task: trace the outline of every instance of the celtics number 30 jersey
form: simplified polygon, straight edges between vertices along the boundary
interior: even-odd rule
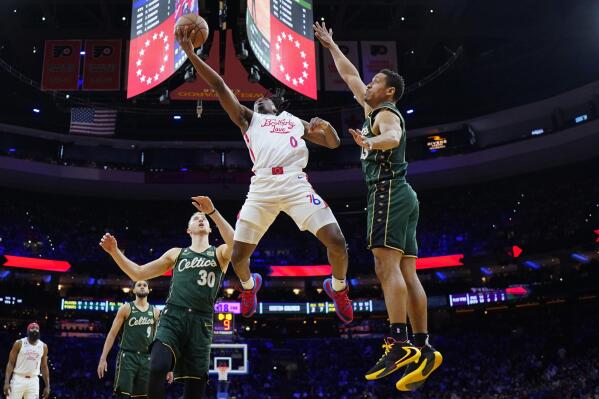
[[[182,249],[173,269],[173,274],[168,297],[166,302],[169,304],[190,308],[203,313],[213,313],[215,300],[220,287],[223,276],[222,270],[218,262],[216,254],[216,248],[212,246],[201,253],[194,252],[189,248]]]
[[[405,159],[406,142],[405,125],[404,119],[399,111],[393,103],[383,103],[378,107],[371,111],[367,117],[363,126],[362,131],[363,136],[369,138],[375,137],[372,131],[376,115],[379,112],[384,109],[391,111],[399,117],[401,125],[402,133],[399,146],[395,148],[385,151],[363,149],[361,158],[362,168],[367,184],[375,184],[379,182],[394,179],[398,179],[405,180],[408,164]]]
[[[130,314],[125,321],[120,346],[121,350],[131,351],[136,352],[147,353],[149,347],[153,340],[154,336],[156,321],[154,315],[154,306],[150,304],[146,311],[142,311],[135,306],[134,302],[130,302],[131,310]]]

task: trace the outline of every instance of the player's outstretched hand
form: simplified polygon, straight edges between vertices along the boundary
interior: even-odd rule
[[[193,30],[188,27],[183,26],[175,28],[175,38],[179,43],[183,51],[187,54],[189,54],[194,51],[193,42],[192,44],[191,37],[195,34],[195,30]]]
[[[97,373],[99,378],[102,379],[107,371],[107,361],[103,359],[100,359],[97,369]]]
[[[314,33],[315,37],[318,39],[322,46],[326,48],[330,48],[335,45],[333,38],[333,30],[326,28],[325,22],[320,23],[316,21],[313,25]]]
[[[107,253],[111,254],[115,252],[117,248],[118,247],[116,238],[109,233],[105,233],[103,237],[101,239],[99,244]]]
[[[315,117],[310,120],[308,128],[308,132],[312,133],[313,132],[323,130],[327,128],[328,122],[318,117]]]
[[[361,135],[361,130],[359,129],[349,129],[349,131],[357,145],[363,148],[368,149],[369,147],[365,137]]]
[[[208,214],[213,212],[215,208],[210,198],[206,196],[196,196],[191,198],[193,206],[201,212]]]
[[[167,384],[172,384],[174,380],[174,376],[172,371],[170,371],[167,373],[166,380],[169,383]]]

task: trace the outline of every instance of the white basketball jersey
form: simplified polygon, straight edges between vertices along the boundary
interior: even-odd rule
[[[39,338],[35,345],[30,344],[27,338],[23,338],[21,341],[21,348],[18,355],[14,372],[20,375],[31,376],[36,376],[40,374],[41,361],[44,350],[44,344]]]
[[[280,167],[295,167],[303,169],[307,166],[309,152],[303,139],[304,129],[302,121],[288,112],[284,112],[279,115],[262,114],[254,112],[249,128],[244,134],[244,138],[248,147],[253,164],[253,171],[258,169]]]

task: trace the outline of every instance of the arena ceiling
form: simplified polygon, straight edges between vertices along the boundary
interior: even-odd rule
[[[463,119],[534,101],[599,79],[599,3],[591,0],[560,1],[556,0],[512,0],[504,2],[419,0],[314,0],[316,19],[323,18],[335,31],[335,38],[349,40],[394,40],[398,42],[400,70],[408,84],[416,82],[433,72],[447,60],[451,52],[462,46],[463,54],[451,68],[428,85],[407,95],[402,103],[417,111],[409,119],[410,126],[416,127]],[[4,0],[0,13],[0,58],[32,80],[40,81],[44,39],[56,38],[128,38],[131,0]],[[216,104],[208,104],[205,117],[199,123],[194,117],[173,127],[172,120],[159,113],[186,112],[193,114],[195,103],[158,104],[158,90],[137,99],[136,106],[153,111],[154,115],[121,115],[118,134],[165,139],[195,137],[199,124],[209,130],[218,127],[223,137],[237,138],[236,129],[229,123],[223,124],[223,115]],[[6,95],[14,99],[1,113],[1,122],[31,124],[31,106],[43,103],[51,116],[39,122],[39,127],[64,130],[68,105],[51,96],[43,95],[0,68],[0,81]],[[326,109],[331,115],[323,115],[334,120],[341,109],[356,105],[350,95],[324,92],[316,104],[301,98],[294,98],[291,110],[307,116],[315,109]],[[228,0],[228,24],[239,34],[243,32],[245,2]],[[110,105],[131,105],[122,93],[77,93],[78,96]],[[201,12],[212,26],[218,26],[218,0],[200,1]],[[273,83],[265,78],[264,82],[269,86]],[[170,129],[167,137],[163,137],[166,129]]]

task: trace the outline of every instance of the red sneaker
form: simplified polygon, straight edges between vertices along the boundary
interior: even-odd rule
[[[345,289],[341,291],[337,291],[333,290],[332,285],[332,279],[328,278],[323,282],[323,286],[324,290],[329,297],[334,301],[335,307],[336,312],[338,316],[344,324],[349,324],[353,319],[353,310],[352,301],[348,297],[349,287],[347,284]]]
[[[257,298],[257,293],[260,289],[262,284],[262,279],[261,275],[257,273],[252,274],[255,284],[253,289],[249,290],[241,290],[240,296],[241,302],[241,312],[243,316],[247,318],[252,316],[256,312],[258,303]]]

